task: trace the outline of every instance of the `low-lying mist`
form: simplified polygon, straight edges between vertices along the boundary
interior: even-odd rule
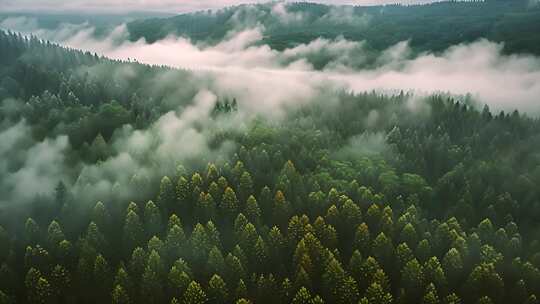
[[[531,55],[507,55],[502,53],[502,45],[485,40],[451,46],[445,52],[414,54],[406,41],[401,42],[380,53],[374,54],[363,43],[339,38],[332,40],[322,38],[281,51],[277,51],[262,43],[265,28],[258,26],[231,31],[224,40],[214,45],[197,44],[186,38],[172,36],[154,43],[148,43],[143,40],[129,42],[126,26],[119,26],[103,39],[97,39],[93,34],[94,28],[86,24],[78,25],[64,25],[56,31],[33,29],[31,21],[15,20],[5,20],[2,26],[15,25],[13,29],[23,29],[45,39],[56,41],[63,45],[93,52],[115,59],[136,61],[147,64],[162,65],[191,70],[195,77],[211,77],[214,81],[212,89],[216,94],[233,95],[250,108],[266,113],[277,105],[300,103],[313,98],[329,87],[341,88],[354,92],[377,90],[381,92],[412,91],[421,95],[443,92],[459,95],[471,94],[479,104],[488,104],[492,109],[510,111],[517,109],[535,116],[540,109],[537,98],[540,94],[540,59]]]
[[[26,201],[37,195],[47,194],[59,180],[73,185],[73,191],[84,192],[92,201],[110,196],[114,187],[119,184],[137,186],[133,179],[153,180],[165,174],[172,174],[178,165],[188,160],[211,161],[224,161],[235,149],[234,143],[226,142],[217,147],[210,148],[209,139],[214,130],[240,131],[249,118],[260,116],[279,119],[285,117],[288,110],[313,101],[322,102],[331,106],[339,91],[358,93],[369,91],[392,94],[404,91],[413,93],[416,103],[419,97],[442,93],[462,97],[466,95],[480,106],[487,104],[493,110],[512,111],[516,109],[535,117],[540,112],[540,58],[525,54],[517,55],[503,55],[501,45],[485,40],[451,46],[443,52],[414,54],[407,41],[401,42],[380,53],[374,54],[360,41],[351,41],[341,37],[333,40],[321,38],[279,52],[262,43],[265,30],[262,26],[241,26],[228,34],[224,40],[216,44],[195,43],[186,38],[172,36],[154,43],[148,43],[144,40],[129,42],[126,25],[115,28],[106,38],[96,38],[93,27],[87,24],[65,24],[55,31],[39,29],[31,19],[5,19],[0,26],[56,42],[62,45],[92,52],[114,59],[190,70],[190,83],[178,82],[179,87],[192,86],[190,90],[198,92],[187,107],[180,104],[186,96],[169,96],[173,110],[162,116],[147,130],[137,130],[128,125],[115,132],[107,144],[115,151],[110,158],[96,164],[78,164],[76,174],[64,167],[64,152],[70,148],[66,138],[61,136],[41,142],[28,141],[29,131],[24,121],[6,127],[0,135],[2,141],[12,143],[0,146],[0,171],[6,178],[0,184],[7,201]],[[241,110],[234,118],[224,121],[208,119],[217,98],[236,98]],[[372,138],[377,148],[367,150],[367,154],[376,153],[385,147],[383,134]],[[276,3],[275,13],[293,22],[296,18]],[[337,154],[348,154],[364,137],[360,134],[351,140],[350,146]],[[156,82],[164,81],[173,86],[178,80],[164,72]],[[27,149],[26,153],[14,156],[11,150],[22,145]],[[129,82],[129,66],[117,74]],[[28,192],[26,183],[41,185]],[[96,73],[95,69],[81,67],[83,72]],[[127,189],[120,196],[127,199],[131,190]]]

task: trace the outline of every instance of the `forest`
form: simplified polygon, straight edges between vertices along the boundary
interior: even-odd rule
[[[187,69],[108,58],[98,53],[68,47],[33,36],[0,29],[0,304],[112,303],[117,304],[215,304],[225,303],[362,304],[539,304],[540,288],[540,123],[537,114],[520,111],[516,105],[513,111],[493,109],[470,94],[405,91],[384,92],[373,90],[358,92],[340,87],[326,88],[307,102],[288,103],[279,109],[252,111],[258,100],[245,100],[225,90],[212,94],[210,88],[218,87],[219,80]],[[475,17],[479,9],[486,23],[497,22],[487,38],[512,36],[502,53],[538,53],[538,31],[514,33],[515,28],[538,22],[539,9],[518,9],[519,3],[446,2],[418,7],[386,6],[384,14],[392,14],[361,35],[385,31],[425,14],[440,24],[432,35],[443,33],[445,26],[466,26],[446,19],[463,11],[471,12],[462,21],[481,22]],[[368,39],[374,50],[411,36],[413,50],[443,50],[459,41],[473,40],[486,34],[482,24],[470,38],[445,36],[416,41],[412,23],[390,38]],[[189,30],[190,17],[208,25],[200,25],[189,35],[221,40],[220,31],[198,29],[222,23],[206,16],[204,12],[163,19],[149,19],[126,25],[134,36],[149,25],[176,20],[179,29]],[[302,43],[293,25],[290,36],[277,24],[274,35],[265,36],[262,44]],[[293,4],[291,9],[324,15],[329,7],[315,4]],[[241,7],[221,10],[211,18],[220,18]],[[324,26],[301,32],[320,37]],[[358,7],[361,15],[381,7]],[[149,30],[158,40],[162,32]],[[444,19],[436,14],[448,12]]]
[[[530,6],[527,1],[513,0],[494,0],[490,1],[447,1],[421,5],[347,6],[331,6],[320,4],[303,2],[288,4],[286,19],[281,21],[273,5],[267,4],[236,6],[222,9],[216,12],[200,12],[193,14],[183,14],[168,18],[151,18],[127,23],[131,39],[136,40],[142,37],[151,42],[162,39],[172,33],[189,37],[194,40],[212,43],[221,40],[231,29],[236,27],[239,19],[252,26],[256,24],[263,25],[266,29],[263,43],[279,50],[322,37],[330,39],[342,36],[349,40],[360,41],[365,40],[373,51],[381,51],[401,41],[410,40],[415,51],[442,51],[450,45],[484,38],[505,43],[505,51],[510,53],[521,52],[540,54],[540,34],[536,29],[540,21],[540,6]],[[245,17],[255,13],[256,18]]]

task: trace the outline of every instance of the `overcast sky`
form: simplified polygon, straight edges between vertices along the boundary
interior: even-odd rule
[[[247,3],[253,3],[270,2],[265,0],[0,0],[0,12],[7,11],[43,11],[68,12],[72,11],[89,12],[93,12],[97,11],[106,12],[139,11],[162,11],[172,13],[193,11],[207,9],[212,9]],[[328,4],[336,4],[369,5],[399,3],[409,4],[414,3],[422,3],[433,2],[433,0],[316,0],[318,1],[311,0],[308,2],[316,2]]]

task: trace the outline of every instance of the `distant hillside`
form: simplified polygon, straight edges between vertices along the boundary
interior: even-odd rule
[[[52,30],[56,30],[67,24],[76,25],[81,25],[85,24],[96,28],[96,35],[107,34],[116,27],[122,24],[136,20],[143,20],[149,18],[165,18],[172,17],[173,14],[150,12],[140,12],[109,14],[94,14],[81,12],[73,13],[54,13],[32,12],[0,12],[0,28],[6,28],[18,31],[28,32],[40,29]]]
[[[319,37],[334,38],[341,35],[350,40],[366,40],[370,46],[376,50],[384,49],[398,42],[410,39],[412,47],[418,51],[441,51],[454,44],[472,41],[483,38],[505,43],[505,51],[509,53],[520,52],[540,54],[540,32],[538,28],[540,21],[540,7],[531,8],[519,1],[494,1],[492,2],[443,2],[426,5],[404,6],[398,5],[366,7],[340,7],[306,3],[298,3],[276,8],[276,4],[269,4],[231,7],[214,12],[202,12],[180,15],[169,18],[153,18],[131,22],[128,26],[133,41],[144,37],[151,42],[161,39],[171,34],[186,36],[196,41],[215,42],[221,40],[232,28],[251,27],[261,24],[265,29],[265,37],[263,42],[276,49],[282,49],[310,41]]]

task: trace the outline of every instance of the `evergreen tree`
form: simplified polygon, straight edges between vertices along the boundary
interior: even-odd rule
[[[123,231],[123,241],[124,247],[128,252],[133,250],[137,246],[141,244],[143,237],[143,231],[142,224],[138,215],[133,211],[129,211],[125,219]]]
[[[112,301],[112,303],[117,304],[130,304],[131,302],[128,294],[125,290],[121,285],[116,285],[111,295]]]
[[[296,294],[293,299],[291,303],[294,304],[311,304],[312,302],[312,298],[311,294],[305,287],[301,287]]]
[[[161,182],[157,199],[157,205],[160,209],[166,211],[168,206],[173,206],[173,205],[176,200],[176,196],[175,189],[169,177],[165,176],[164,176],[161,181]]]
[[[159,235],[162,229],[162,220],[160,212],[156,205],[152,201],[148,201],[146,205],[144,210],[145,226],[145,230],[148,236],[152,236]]]
[[[223,280],[219,275],[213,275],[210,280],[208,286],[208,298],[210,303],[223,304],[228,303],[229,292],[227,288],[226,284]]]
[[[224,192],[221,202],[220,207],[223,214],[225,216],[230,219],[232,219],[236,214],[238,210],[238,200],[234,191],[229,187],[227,187]]]
[[[183,303],[186,304],[203,304],[208,302],[208,298],[206,294],[198,283],[194,281],[192,281],[189,285],[183,296]]]

